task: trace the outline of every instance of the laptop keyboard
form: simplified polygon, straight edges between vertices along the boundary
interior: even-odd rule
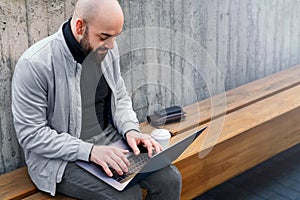
[[[149,160],[150,158],[147,153],[142,153],[137,156],[136,156],[133,154],[126,158],[129,160],[130,164],[129,169],[128,167],[128,172],[123,174],[124,175],[119,175],[114,169],[110,167],[110,171],[111,170],[113,174],[112,178],[121,183],[123,183],[129,179],[141,170],[144,166]]]

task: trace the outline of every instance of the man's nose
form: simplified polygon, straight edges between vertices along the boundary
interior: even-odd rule
[[[113,49],[114,47],[114,45],[115,37],[113,37],[109,38],[107,41],[106,40],[104,45],[105,47],[105,48],[109,49]]]

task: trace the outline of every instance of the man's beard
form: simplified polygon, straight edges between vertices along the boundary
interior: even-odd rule
[[[94,51],[89,42],[88,30],[88,27],[87,27],[84,33],[83,37],[80,41],[80,45],[85,56],[90,58],[95,59],[95,61],[99,62],[103,61],[107,53],[101,53],[97,52],[100,50],[101,51],[108,50],[107,48],[103,47],[99,47],[96,49]]]

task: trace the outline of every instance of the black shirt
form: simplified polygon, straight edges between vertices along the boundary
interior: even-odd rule
[[[100,126],[104,130],[108,125],[108,123],[112,123],[110,100],[111,100],[111,90],[104,76],[102,75],[98,83],[96,83],[97,85],[95,96],[95,102],[94,104],[97,118],[98,122],[97,126]],[[71,52],[74,58],[78,63],[82,64],[86,57],[86,55],[84,54],[80,45],[76,40],[71,30],[70,20],[63,25],[63,34],[66,41],[67,45]],[[85,124],[90,124],[87,126],[91,126],[90,122],[85,122],[84,119],[89,119],[84,116],[82,116],[83,121],[82,122],[83,131],[85,128]],[[91,136],[90,134],[83,136],[87,138]],[[101,65],[99,65],[100,71],[101,69]],[[91,125],[96,127],[96,124]],[[81,88],[82,91],[85,88]],[[84,106],[82,109],[85,110]],[[84,66],[87,67],[89,66]],[[84,130],[83,133],[85,132]]]

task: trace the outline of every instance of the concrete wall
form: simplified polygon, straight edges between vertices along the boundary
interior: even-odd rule
[[[124,32],[118,39],[121,56],[122,73],[126,83],[140,121],[144,120],[147,114],[158,108],[176,104],[185,105],[263,77],[300,63],[300,1],[296,0],[142,0],[119,0],[125,15]],[[71,15],[75,0],[62,1],[58,0],[0,0],[0,174],[24,165],[22,153],[17,143],[14,132],[10,105],[11,99],[10,91],[12,74],[17,60],[24,50],[37,41],[56,31],[62,22]]]

